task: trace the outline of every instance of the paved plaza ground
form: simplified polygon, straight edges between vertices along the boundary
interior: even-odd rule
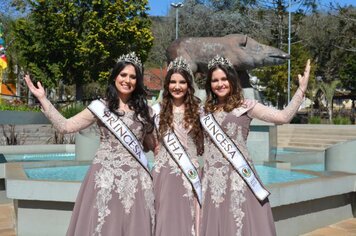
[[[305,236],[355,236],[356,234],[356,218],[351,218],[346,220],[345,220],[328,226],[323,228],[318,229],[309,233],[302,235]]]
[[[0,236],[16,236],[15,228],[16,226],[15,216],[14,207],[12,203],[6,203],[4,204],[0,204]]]
[[[318,229],[309,233],[302,235],[305,236],[356,236],[356,218],[351,218],[328,226],[323,228]],[[12,203],[7,203],[3,204],[0,204],[0,236],[16,236],[15,227],[15,217],[14,208]]]

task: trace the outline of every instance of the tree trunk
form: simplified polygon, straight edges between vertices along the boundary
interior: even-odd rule
[[[83,97],[83,85],[84,84],[78,83],[76,85],[76,101],[82,101]]]
[[[329,121],[330,124],[332,124],[333,112],[332,104],[329,104],[328,107]]]
[[[64,85],[62,81],[63,80],[59,80],[58,85],[58,97],[59,101],[67,100],[68,99],[63,99],[64,97]]]
[[[351,123],[354,124],[355,124],[355,101],[356,100],[352,99],[352,103],[351,116]]]

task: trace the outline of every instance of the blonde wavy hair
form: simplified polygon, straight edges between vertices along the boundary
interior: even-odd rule
[[[194,95],[195,91],[193,84],[193,79],[191,75],[186,71],[178,68],[174,68],[168,71],[164,81],[164,87],[162,99],[158,133],[161,139],[166,133],[169,129],[173,129],[173,98],[169,91],[169,85],[171,77],[174,73],[178,73],[184,77],[187,82],[188,86],[188,90],[185,96],[184,105],[185,103],[184,118],[184,128],[188,129],[191,125],[191,129],[189,133],[194,141],[197,148],[197,152],[200,156],[203,152],[203,135],[202,128],[200,122],[199,109],[200,99]]]
[[[218,97],[212,92],[211,83],[212,79],[212,75],[215,70],[220,69],[224,72],[226,76],[230,86],[230,93],[227,98],[225,104],[222,106],[223,111],[230,112],[234,109],[238,107],[242,106],[244,99],[241,85],[240,84],[240,80],[237,73],[234,68],[228,66],[217,64],[209,69],[205,86],[206,94],[206,99],[204,109],[206,113],[212,113],[222,107],[218,106]]]

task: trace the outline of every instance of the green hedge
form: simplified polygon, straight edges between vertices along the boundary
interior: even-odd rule
[[[61,113],[65,118],[69,118],[75,115],[85,109],[85,105],[83,103],[77,102],[78,103],[73,103],[65,107],[60,110]]]
[[[321,118],[318,116],[313,116],[308,118],[308,123],[311,124],[321,124]]]
[[[29,107],[26,105],[20,105],[4,104],[0,104],[0,111],[35,111],[39,112],[40,110],[40,108],[36,107]]]
[[[333,124],[340,125],[347,125],[351,124],[350,118],[348,117],[336,116],[336,117],[332,119]]]

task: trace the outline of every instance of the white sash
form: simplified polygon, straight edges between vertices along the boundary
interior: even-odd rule
[[[182,170],[184,174],[191,184],[197,197],[199,203],[201,206],[202,198],[202,191],[201,182],[197,171],[195,167],[192,163],[189,156],[186,152],[183,146],[176,135],[173,131],[169,131],[163,138],[164,144],[166,148],[169,152],[171,156]],[[159,114],[160,108],[158,104],[152,107],[155,112],[156,117],[155,118],[155,124],[158,130],[159,124]]]
[[[99,100],[94,100],[87,108],[92,111],[105,125],[118,139],[121,143],[139,162],[145,169],[149,174],[150,172],[148,166],[148,161],[142,149],[141,144],[133,133],[119,117],[113,113],[109,111],[104,103]]]
[[[201,121],[202,125],[219,149],[241,176],[257,198],[261,201],[265,200],[270,194],[264,187],[257,178],[253,170],[245,159],[245,158],[238,148],[230,138],[224,132],[214,118],[212,114],[208,114],[208,115],[201,117]]]

